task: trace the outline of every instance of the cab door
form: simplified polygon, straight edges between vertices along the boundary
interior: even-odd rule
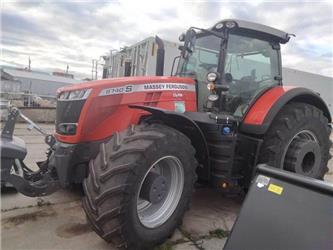
[[[225,83],[229,85],[229,90],[227,94],[227,98],[225,110],[236,117],[242,118],[255,98],[266,90],[274,86],[281,84],[280,54],[279,47],[274,46],[271,42],[250,37],[234,34],[229,34],[226,57],[224,68]]]

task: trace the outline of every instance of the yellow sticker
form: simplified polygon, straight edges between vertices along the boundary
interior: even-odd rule
[[[272,192],[276,194],[281,195],[283,191],[283,187],[273,184],[270,184],[268,188],[268,191]]]

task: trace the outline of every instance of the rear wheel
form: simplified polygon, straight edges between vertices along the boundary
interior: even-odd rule
[[[269,164],[269,165],[314,178],[322,179],[325,174],[328,170],[327,163],[330,158],[329,149],[332,144],[329,138],[331,130],[328,124],[328,120],[319,109],[311,105],[303,103],[290,103],[283,108],[274,120],[269,130],[265,136],[260,157],[260,162]]]
[[[88,177],[84,182],[85,197],[83,199],[83,205],[89,221],[97,234],[107,241],[115,243],[118,247],[134,249],[147,249],[166,240],[181,222],[183,215],[188,207],[192,194],[193,185],[196,179],[195,169],[197,164],[194,156],[195,152],[188,138],[177,130],[158,124],[142,125],[131,127],[125,132],[115,134],[110,141],[102,144],[99,155],[90,162],[90,172]]]

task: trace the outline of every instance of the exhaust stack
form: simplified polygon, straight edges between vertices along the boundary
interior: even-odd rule
[[[164,56],[165,52],[164,45],[163,41],[157,36],[156,35],[155,40],[158,46],[157,52],[156,67],[156,73],[155,71],[156,76],[163,76],[164,70]]]

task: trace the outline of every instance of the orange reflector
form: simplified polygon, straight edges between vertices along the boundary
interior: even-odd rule
[[[208,90],[212,91],[213,90],[215,89],[215,84],[213,83],[208,83],[207,86]]]

